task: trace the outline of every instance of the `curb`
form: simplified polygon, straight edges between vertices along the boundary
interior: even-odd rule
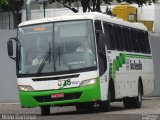
[[[142,100],[160,100],[160,97],[143,97]]]

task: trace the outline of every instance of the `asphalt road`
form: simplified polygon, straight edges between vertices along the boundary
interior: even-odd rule
[[[27,119],[32,120],[30,119],[41,120],[160,120],[160,98],[145,98],[143,101],[142,108],[138,109],[125,109],[122,102],[117,102],[111,103],[111,111],[109,112],[100,112],[98,108],[94,108],[96,109],[92,112],[80,111],[76,111],[75,107],[57,107],[51,108],[51,115],[47,116],[41,116],[40,113],[40,109],[39,107],[33,108],[21,108],[19,104],[0,104],[0,119],[23,119]]]

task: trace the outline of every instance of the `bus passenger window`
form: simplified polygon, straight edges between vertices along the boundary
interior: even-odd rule
[[[138,31],[137,30],[135,36],[136,34],[136,49],[137,51],[135,52],[141,52],[140,44],[139,39]]]
[[[126,28],[122,27],[121,30],[121,36],[123,47],[123,51],[126,51],[126,45],[125,34],[125,30],[124,29]]]
[[[132,41],[133,37],[132,39],[132,32],[130,27],[128,35],[129,43],[129,51],[132,52],[133,52],[133,48],[134,46],[133,43],[133,39]]]
[[[126,32],[125,37],[126,35],[127,44],[128,48],[127,46],[127,51],[131,52],[132,50],[132,45],[130,37],[130,29],[128,28],[126,28]]]
[[[101,21],[99,20],[95,20],[95,29],[98,30],[102,31]]]
[[[151,53],[149,40],[148,35],[148,34],[149,33],[145,32],[144,36],[146,49],[148,54],[150,54]]]
[[[129,46],[128,33],[129,32],[128,28],[125,28],[124,31],[123,36],[124,34],[125,41],[125,45],[126,51],[129,51]]]
[[[147,53],[147,49],[145,43],[146,45],[145,41],[146,43],[145,38],[145,32],[143,32],[145,31],[141,32],[141,44],[143,48],[143,53]]]
[[[144,31],[143,31],[141,36],[142,38],[143,51],[145,54],[146,52],[145,42],[144,35]]]
[[[123,40],[121,33],[122,34],[121,30],[121,26],[117,26],[117,39],[119,46],[118,50],[119,49],[121,51],[125,50],[124,49],[124,45]]]
[[[132,43],[133,45],[132,44],[133,47],[133,51],[136,52],[136,39],[135,34],[136,36],[136,31],[133,29],[131,29],[131,34],[130,32],[131,36]]]
[[[107,48],[109,50],[113,50],[114,48],[114,46],[111,34],[113,33],[111,33],[112,31],[112,25],[110,25],[106,23],[104,23],[104,29],[107,39],[106,38]]]
[[[143,36],[141,35],[143,35],[142,31],[139,31],[138,35],[140,48],[140,52],[143,53],[144,53],[144,47],[143,40]]]
[[[115,49],[117,49],[119,47],[117,39],[117,34],[116,27],[117,26],[113,25],[112,33],[113,43],[114,41]]]
[[[120,26],[116,26],[115,29],[115,39],[116,37],[117,50],[121,50],[120,40],[119,27]]]
[[[140,31],[137,31],[137,39],[138,51],[139,52],[141,53],[143,50],[142,46],[141,45],[141,40]]]

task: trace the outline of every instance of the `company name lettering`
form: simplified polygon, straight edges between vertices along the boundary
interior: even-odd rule
[[[73,85],[79,85],[80,83],[80,81],[72,81],[69,79],[67,80],[59,80],[58,82],[58,86],[62,87],[63,85],[63,87]]]
[[[143,67],[141,61],[139,59],[139,63],[134,62],[136,61],[132,62],[130,59],[130,70],[142,70]]]

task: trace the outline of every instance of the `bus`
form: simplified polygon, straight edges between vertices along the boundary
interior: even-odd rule
[[[7,44],[8,46],[8,54],[10,58],[16,60],[17,77],[20,103],[22,108],[30,108],[39,106],[41,110],[41,115],[46,115],[50,114],[50,108],[57,106],[61,107],[64,106],[75,106],[77,110],[93,110],[95,106],[99,107],[100,111],[105,112],[110,110],[110,103],[116,101],[124,102],[124,107],[129,108],[140,108],[142,103],[142,96],[151,93],[154,88],[154,80],[153,61],[147,29],[142,23],[130,23],[117,18],[100,13],[94,12],[90,12],[88,13],[80,13],[62,16],[26,21],[22,23],[18,26],[17,34],[17,38],[10,38]]]

